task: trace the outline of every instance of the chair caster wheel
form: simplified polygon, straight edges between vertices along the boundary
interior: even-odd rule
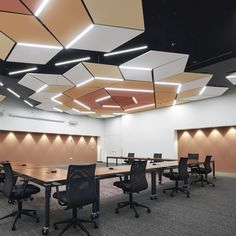
[[[117,209],[115,209],[115,213],[118,214],[119,214],[119,210]]]
[[[94,223],[94,227],[95,229],[99,228],[98,224],[96,223]]]
[[[49,229],[45,228],[47,229],[43,228],[45,229],[42,229],[42,234],[44,235],[48,235],[49,233]]]
[[[164,195],[166,192],[164,189],[163,191]]]
[[[191,196],[187,195],[187,199],[188,198]]]
[[[54,224],[54,229],[57,230],[58,228],[58,226]]]
[[[139,214],[135,214],[135,217],[138,218],[139,216]]]
[[[147,209],[147,213],[151,213],[151,209]]]
[[[12,231],[15,231],[16,229],[15,224],[12,228]]]

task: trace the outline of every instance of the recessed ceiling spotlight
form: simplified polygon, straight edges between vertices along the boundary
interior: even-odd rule
[[[11,75],[23,73],[31,71],[34,71],[38,69],[37,67],[33,67],[33,68],[26,69],[17,71],[9,72],[9,75]]]
[[[178,88],[176,92],[178,95],[180,91],[182,86],[180,83],[168,82],[155,82],[155,84],[160,85],[174,86],[178,86]]]
[[[120,108],[120,106],[118,105],[104,105],[101,107],[108,108]]]
[[[24,43],[18,43],[16,44],[20,46],[31,47],[41,48],[54,49],[63,49],[63,47],[61,46],[59,46],[48,45],[38,44]]]
[[[4,84],[0,82],[0,86],[4,86]]]
[[[150,104],[142,106],[132,108],[124,110],[126,111],[124,112],[132,111],[144,108],[155,106],[154,102],[153,104]]]
[[[136,105],[138,103],[135,97],[132,97],[132,99],[135,103]]]
[[[47,4],[48,2],[48,0],[44,0],[40,6],[39,6],[34,15],[36,16],[40,16],[39,15],[43,10]]]
[[[63,95],[62,93],[59,94],[51,98],[51,100],[61,105],[63,105],[63,103],[59,101],[55,100],[57,98]]]
[[[95,80],[104,80],[117,81],[124,81],[124,79],[122,78],[116,78],[102,77],[94,77]]]
[[[108,88],[104,88],[107,90],[114,91],[120,91],[135,92],[140,92],[149,93],[153,93],[153,90],[148,90],[138,89],[134,89],[120,88],[114,88],[106,87]]]
[[[124,66],[120,65],[119,68],[124,69],[136,70],[147,71],[152,71],[152,68],[148,68],[138,67]]]
[[[20,98],[20,95],[15,92],[9,88],[7,88],[8,91],[17,97]]]
[[[94,78],[90,78],[92,79],[89,79],[81,83],[77,84],[76,88],[77,87],[80,87],[94,80]]]
[[[68,64],[79,62],[84,61],[90,60],[92,58],[88,57],[84,57],[86,58],[82,58],[71,60],[66,61],[62,62],[55,63],[55,66],[58,66]]]
[[[199,96],[203,94],[206,89],[206,86],[204,86],[199,93]]]
[[[111,98],[111,96],[109,95],[104,97],[103,97],[96,100],[96,102],[98,102]]]
[[[78,41],[91,30],[94,26],[94,24],[92,24],[89,26],[75,38],[66,46],[66,49],[70,48],[70,47]]]
[[[37,93],[41,92],[43,90],[49,86],[46,84],[45,85],[38,89],[36,92]]]
[[[25,103],[32,107],[34,107],[33,104],[32,104],[26,100],[24,100]]]
[[[59,112],[63,112],[61,109],[54,107],[53,108],[53,109]]]
[[[127,53],[135,51],[143,50],[148,48],[149,47],[145,45],[145,46],[138,47],[125,50],[118,51],[104,54],[104,57],[110,56],[114,55]]]
[[[72,100],[81,106],[88,110],[91,110],[91,108],[89,107],[77,100]]]

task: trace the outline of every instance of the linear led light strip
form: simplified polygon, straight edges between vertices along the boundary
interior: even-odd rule
[[[33,47],[40,48],[55,49],[63,49],[63,47],[61,46],[45,45],[39,44],[23,43],[17,43],[17,45],[27,47]]]
[[[147,49],[149,47],[147,46],[140,46],[142,47],[138,47],[130,49],[118,51],[104,54],[104,57],[110,56],[114,55],[127,53],[135,51]]]
[[[119,68],[122,69],[136,70],[147,71],[152,71],[152,68],[137,67],[129,66],[124,66],[120,65]]]
[[[36,92],[37,93],[41,92],[43,90],[49,86],[46,84],[45,85],[38,89]]]
[[[9,72],[9,75],[11,75],[23,73],[31,71],[33,71],[37,70],[37,67],[33,67],[33,68],[26,69],[17,71]]]
[[[51,98],[51,100],[61,105],[63,105],[63,103],[59,101],[55,100],[57,98],[63,95],[62,93],[59,94]]]
[[[201,96],[204,92],[206,90],[206,86],[204,86],[199,93],[199,96]]]
[[[116,105],[104,105],[101,107],[108,108],[120,108],[120,106]]]
[[[73,100],[74,102],[88,110],[91,110],[91,108],[90,108],[84,104],[77,100]]]
[[[4,84],[0,82],[0,86],[2,86],[3,88]]]
[[[76,88],[77,87],[80,87],[94,80],[94,78],[91,78],[81,83],[77,84]]]
[[[174,86],[178,86],[177,92],[175,93],[179,94],[180,91],[182,86],[180,83],[166,82],[155,82],[155,84],[160,85]]]
[[[84,112],[77,110],[79,109],[72,108],[72,110],[78,113],[85,114],[94,114],[96,112],[89,111],[87,112],[85,111],[86,112],[82,111]]]
[[[59,112],[63,112],[61,109],[54,107],[53,108],[53,109]]]
[[[34,107],[33,104],[32,104],[26,100],[23,101],[31,107]]]
[[[174,100],[172,105],[175,106],[177,101],[175,100]]]
[[[136,105],[138,103],[135,97],[132,97],[132,99],[135,103]]]
[[[153,93],[153,90],[149,90],[135,89],[120,88],[116,88],[115,88],[108,87],[104,89],[108,90],[113,91],[120,91],[135,92],[140,92],[149,93]]]
[[[156,105],[153,103],[154,104],[150,104],[138,107],[127,109],[124,111],[126,112],[140,109],[145,108],[151,107]]]
[[[112,97],[110,96],[107,96],[100,98],[95,101],[98,102],[106,100]]]
[[[37,16],[41,15],[40,14],[46,6],[48,2],[48,0],[44,0],[40,6],[39,6],[34,15]]]
[[[79,62],[84,61],[90,60],[92,58],[88,57],[84,57],[86,58],[82,58],[71,60],[66,61],[62,62],[55,63],[55,66],[58,66],[67,64]]]
[[[15,92],[9,88],[7,88],[8,91],[17,97],[20,98],[20,95]]]
[[[117,81],[122,81],[125,79],[121,78],[117,78],[103,77],[94,77],[95,80],[104,80]]]
[[[78,41],[88,33],[94,26],[92,23],[90,26],[89,26],[76,37],[66,46],[66,49],[70,48],[70,47]]]

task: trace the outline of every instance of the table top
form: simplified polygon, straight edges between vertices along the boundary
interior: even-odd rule
[[[161,158],[145,157],[132,157],[116,156],[107,156],[107,158],[114,159],[129,159],[144,160],[154,160],[169,161],[175,161],[179,160],[176,158],[172,158],[174,157],[170,158]]]

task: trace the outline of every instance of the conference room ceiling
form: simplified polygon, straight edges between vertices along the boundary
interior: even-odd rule
[[[148,1],[134,0],[114,2],[107,0],[94,1],[90,0],[49,0],[1,0],[0,5],[0,103],[6,97],[11,95],[9,88],[18,94],[22,100],[27,101],[35,107],[43,110],[64,112],[74,115],[89,115],[95,117],[107,117],[153,109],[185,103],[221,95],[236,83],[234,79],[227,80],[225,76],[236,71],[233,63],[236,50],[236,4],[232,1],[225,2],[186,0],[181,1],[153,0]],[[110,56],[104,56],[105,53],[124,50],[146,46],[141,50]],[[80,58],[87,58],[85,61],[55,66],[54,64]],[[29,68],[38,68],[33,71],[12,75],[8,73]]]

